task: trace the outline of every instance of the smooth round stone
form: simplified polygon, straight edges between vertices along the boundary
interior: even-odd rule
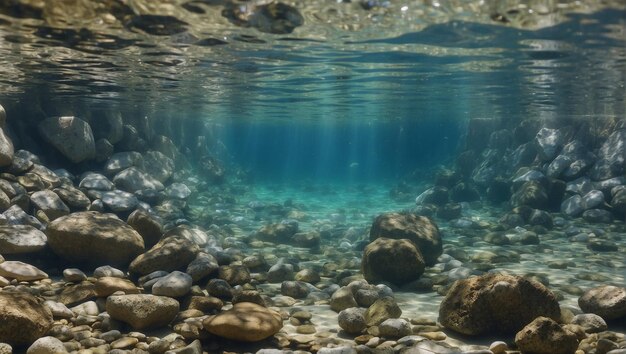
[[[69,282],[79,283],[80,282],[87,279],[87,278],[86,274],[79,269],[77,268],[68,268],[64,270],[63,271],[63,277],[64,281]]]
[[[11,354],[13,353],[13,349],[10,344],[5,343],[0,343],[0,354]]]
[[[136,338],[130,337],[123,337],[111,343],[111,348],[114,349],[122,349],[126,348],[133,347],[140,341]]]
[[[297,327],[296,328],[296,332],[300,334],[312,334],[316,333],[316,329],[314,325],[309,324],[305,324]]]
[[[412,330],[409,322],[403,319],[395,318],[391,318],[384,321],[378,325],[381,336],[389,338],[399,338],[411,334]]]
[[[139,201],[135,195],[131,193],[126,192],[119,190],[114,190],[102,193],[101,199],[105,206],[111,210],[115,212],[120,212],[132,210],[136,207]]]
[[[44,301],[44,305],[50,309],[54,318],[56,319],[61,318],[71,318],[75,316],[75,314],[68,308],[63,304],[59,302],[48,300]]]
[[[45,279],[49,277],[46,273],[34,266],[20,261],[5,261],[0,264],[0,276],[2,276],[11,279],[15,279],[19,281],[31,281]]]
[[[97,297],[106,297],[118,291],[122,291],[126,294],[139,294],[139,289],[132,282],[126,279],[115,277],[99,277],[95,284],[95,289]]]
[[[165,195],[171,198],[184,199],[188,198],[191,194],[192,193],[188,186],[182,183],[173,183],[165,189]]]
[[[614,252],[618,251],[618,245],[613,242],[606,240],[601,240],[593,239],[595,240],[590,240],[587,246],[590,250],[598,252]]]
[[[508,347],[507,343],[506,343],[502,341],[495,341],[489,346],[489,350],[494,354],[505,354]]]
[[[96,268],[94,271],[93,276],[96,278],[106,277],[110,277],[125,278],[125,273],[122,271],[118,269],[108,265],[104,265],[106,266],[101,266]]]
[[[68,353],[62,341],[54,337],[46,336],[47,337],[42,337],[33,342],[26,352],[28,354],[57,354]]]
[[[28,225],[7,225],[5,226],[0,226],[0,253],[5,255],[10,254],[15,254],[30,253],[40,251],[46,246],[47,238],[44,233],[32,226]]]
[[[100,190],[106,191],[114,189],[114,185],[108,178],[101,174],[94,173],[90,173],[83,178],[79,184],[80,188]]]
[[[366,328],[366,324],[364,316],[365,309],[362,309],[358,307],[353,307],[342,310],[339,314],[338,319],[338,323],[340,327],[346,332],[352,334],[359,334]]]
[[[590,313],[581,314],[575,315],[571,322],[573,324],[579,325],[584,329],[586,333],[596,333],[604,331],[608,328],[606,323],[603,318],[595,314]]]
[[[110,343],[120,338],[121,336],[121,332],[117,330],[110,330],[112,331],[105,332],[100,335],[100,339],[102,339]]]
[[[154,328],[167,325],[171,322],[179,311],[179,305],[178,301],[168,297],[140,294],[133,294],[131,295],[115,295],[107,297],[106,310],[112,318],[130,324],[133,328],[138,329],[153,327]]]
[[[179,271],[175,271],[159,279],[153,284],[152,289],[152,293],[155,295],[167,296],[172,297],[180,297],[186,295],[191,289],[193,281],[190,275]]]
[[[71,308],[69,309],[77,315],[97,316],[100,312],[97,304],[93,301],[87,301]]]

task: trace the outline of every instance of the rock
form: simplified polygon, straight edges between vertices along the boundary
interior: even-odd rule
[[[96,268],[93,273],[94,278],[110,277],[125,278],[125,274],[122,270],[112,267],[108,265],[104,265],[106,266],[101,266]]]
[[[4,130],[6,129],[6,114],[4,108],[0,105],[0,167],[3,167],[11,165],[14,155],[14,147],[12,142],[10,138],[6,134]]]
[[[586,209],[591,209],[601,207],[605,202],[604,194],[601,191],[597,190],[591,190],[583,196],[582,204],[585,210]]]
[[[114,212],[121,212],[128,211],[132,210],[136,208],[139,202],[136,196],[133,194],[119,190],[115,190],[111,191],[103,192],[101,198],[102,201],[107,208]]]
[[[299,232],[293,235],[290,243],[297,247],[310,248],[318,248],[321,242],[320,233],[316,231],[311,231],[307,232]]]
[[[106,303],[106,310],[112,318],[130,324],[134,329],[155,328],[168,325],[175,317],[179,310],[179,302],[174,299],[168,297],[142,294],[135,294],[131,295],[118,295],[108,296]]]
[[[95,158],[95,144],[94,139],[90,125],[80,118],[69,116],[63,117],[54,117],[48,118],[39,123],[38,129],[43,139],[57,149],[61,154],[74,163],[77,163]]]
[[[126,294],[139,294],[139,289],[129,280],[116,277],[104,276],[106,277],[100,277],[95,283],[95,289],[97,297],[106,297],[118,291],[122,291]]]
[[[10,208],[3,212],[3,214],[7,221],[11,225],[29,225],[41,230],[44,228],[43,224],[36,218],[24,212],[24,211],[20,206],[16,205],[12,205]]]
[[[603,285],[588,290],[578,299],[578,303],[581,309],[586,313],[592,313],[601,317],[605,320],[612,320],[626,317],[626,288],[607,285]]]
[[[395,300],[391,297],[383,297],[370,306],[366,311],[364,315],[366,322],[367,326],[374,326],[378,325],[384,321],[391,318],[399,318],[402,312]]]
[[[441,206],[447,203],[449,199],[448,193],[448,189],[444,187],[439,186],[435,186],[425,191],[418,196],[415,201],[417,205],[426,204],[431,204]]]
[[[587,248],[593,251],[598,252],[617,252],[618,250],[618,246],[614,242],[607,240],[591,239],[587,245]]]
[[[508,346],[506,342],[500,341],[496,341],[492,343],[491,343],[489,347],[489,350],[494,354],[506,354],[507,349],[508,351]]]
[[[450,199],[454,202],[460,203],[461,202],[471,202],[476,201],[480,199],[480,194],[478,190],[474,186],[464,182],[460,182],[453,187],[450,191]]]
[[[613,219],[612,213],[607,210],[601,209],[590,209],[583,212],[582,216],[585,221],[592,223],[610,223]]]
[[[146,173],[162,183],[168,180],[174,172],[175,164],[173,159],[158,151],[149,151],[144,154],[144,170]],[[182,199],[186,199],[191,193],[187,186],[181,183],[173,183],[174,187],[166,189],[166,194],[172,193],[171,197]]]
[[[202,252],[200,252],[192,262],[188,266],[186,272],[188,274],[191,276],[193,281],[196,282],[211,275],[216,273],[219,268],[218,261],[213,255]]]
[[[66,282],[72,282],[77,283],[82,282],[82,281],[87,279],[87,278],[86,274],[79,269],[75,268],[68,268],[63,270],[63,280]]]
[[[66,319],[74,317],[75,315],[72,311],[63,304],[59,302],[48,300],[44,302],[44,305],[49,308],[52,314],[54,319],[64,318]]]
[[[546,175],[551,178],[559,178],[563,173],[571,164],[574,160],[570,156],[564,155],[559,155],[550,163],[546,169]]]
[[[164,234],[163,239],[172,236],[183,237],[190,241],[196,245],[202,248],[212,247],[218,247],[219,245],[216,239],[212,236],[210,236],[198,227],[191,227],[187,225],[180,225],[168,231]]]
[[[439,208],[438,207],[437,213],[437,217],[446,220],[450,220],[460,218],[462,215],[462,208],[461,204],[457,203],[447,203]]]
[[[306,298],[310,291],[306,283],[298,281],[284,281],[281,285],[281,294],[287,296],[294,297],[292,298],[299,299]]]
[[[618,176],[623,175],[625,170],[626,152],[626,129],[619,129],[612,133],[601,146],[598,155],[598,160],[590,171],[590,175],[593,180],[603,180]]]
[[[412,332],[411,326],[409,322],[403,319],[395,318],[391,318],[384,321],[378,325],[379,331],[381,336],[388,338],[400,338],[411,334]]]
[[[84,210],[89,206],[91,202],[89,198],[80,190],[70,185],[65,185],[58,188],[53,189],[53,192],[57,194],[65,204],[71,208],[78,210]]]
[[[597,333],[601,332],[606,331],[608,327],[604,319],[596,314],[590,313],[581,314],[575,315],[570,323],[575,324],[580,326],[584,329],[586,333]]]
[[[578,341],[575,334],[564,330],[553,319],[539,316],[518,332],[515,337],[515,342],[519,349],[525,353],[548,354],[571,354],[575,352],[578,347]]]
[[[37,209],[41,210],[52,220],[65,215],[69,214],[70,210],[68,206],[64,203],[58,195],[52,191],[48,190],[44,190],[42,191],[38,191],[33,193],[30,198],[32,203]]]
[[[36,298],[28,293],[0,291],[0,342],[4,342],[14,346],[18,346],[29,345],[39,338],[45,335],[50,328],[53,320],[51,311]]]
[[[146,248],[149,248],[155,245],[160,239],[163,233],[161,221],[158,217],[153,215],[142,209],[137,209],[129,215],[127,222],[133,228],[143,237]]]
[[[267,273],[267,281],[270,283],[279,283],[288,280],[294,280],[294,269],[293,265],[280,262],[272,266],[271,266]]]
[[[364,278],[368,281],[372,283],[383,281],[389,281],[399,286],[418,279],[423,273],[425,268],[425,264],[421,254],[412,242],[406,239],[391,239],[382,237],[376,239],[365,248],[362,258],[362,270]]]
[[[132,273],[143,275],[159,270],[172,271],[185,268],[194,260],[199,250],[198,246],[183,237],[175,236],[167,237],[160,241],[148,251],[140,255],[131,262],[129,269]]]
[[[550,161],[555,158],[560,151],[563,145],[564,141],[564,137],[560,130],[556,129],[544,128],[540,129],[535,138],[535,143],[537,147],[538,155],[542,161]]]
[[[439,308],[439,320],[442,325],[457,332],[468,335],[478,335],[490,333],[498,333],[509,334],[519,330],[535,318],[539,316],[545,316],[556,319],[560,319],[560,311],[558,303],[554,294],[540,283],[517,276],[501,274],[488,274],[456,281],[446,295]]]
[[[282,327],[282,319],[280,314],[257,304],[246,302],[235,303],[232,309],[223,312],[215,316],[210,317],[203,321],[203,325],[205,330],[212,334],[229,339],[238,341],[253,342],[262,340],[271,336],[278,332]]]
[[[162,183],[156,179],[148,175],[135,167],[130,167],[116,174],[112,182],[120,189],[132,193],[140,190],[151,189],[159,191],[165,189]]]
[[[321,281],[320,273],[312,269],[308,269],[303,269],[296,273],[294,279],[298,281],[301,281],[313,284],[317,283]]]
[[[5,261],[0,264],[0,276],[2,276],[11,279],[15,279],[19,281],[31,281],[45,279],[49,277],[46,273],[34,266],[20,261]]]
[[[563,201],[560,208],[561,212],[569,216],[577,216],[581,214],[585,210],[582,197],[579,195],[574,195]]]
[[[153,284],[152,289],[152,293],[155,295],[159,295],[173,297],[181,297],[189,293],[193,282],[191,276],[185,273],[178,271],[174,271],[169,274],[159,279]]]
[[[79,185],[80,188],[98,190],[102,191],[113,190],[115,186],[107,177],[101,174],[95,173],[87,173],[80,182]]]
[[[0,226],[0,254],[8,255],[9,254],[20,254],[37,252],[43,250],[47,243],[47,238],[45,234],[34,227],[29,225],[6,225],[4,226]]]
[[[233,290],[231,286],[225,280],[219,279],[211,279],[207,285],[207,290],[210,295],[218,298],[225,299],[231,299],[233,295]]]
[[[218,270],[218,278],[222,279],[228,282],[232,286],[239,285],[243,285],[251,281],[249,270],[245,266],[239,265],[230,265],[228,266],[220,266]]]
[[[357,307],[350,307],[352,308],[347,308],[339,312],[338,319],[338,323],[341,328],[346,332],[350,334],[359,334],[366,328],[366,324],[365,320],[364,315],[365,310]]]
[[[370,230],[370,241],[373,241],[380,237],[396,239],[408,239],[413,243],[423,256],[426,265],[431,266],[437,263],[437,259],[443,252],[441,236],[437,225],[430,219],[426,217],[413,214],[393,213],[386,213],[378,216],[374,221]]]
[[[287,220],[280,223],[271,224],[263,226],[256,232],[256,237],[262,240],[270,242],[279,243],[288,243],[291,239],[298,231],[298,223],[294,221]]]
[[[539,209],[543,210],[547,208],[548,199],[548,195],[546,189],[540,182],[532,180],[534,181],[528,181],[523,183],[511,197],[511,202],[513,206],[529,206],[535,209]]]
[[[358,305],[351,290],[347,287],[342,287],[335,291],[332,295],[330,301],[330,306],[333,311],[339,312],[348,308],[357,307]]]
[[[81,303],[96,297],[95,287],[94,284],[88,281],[84,281],[79,284],[71,285],[66,285],[63,289],[61,293],[57,297],[57,301],[67,306],[70,306]]]
[[[110,176],[131,167],[135,167],[143,169],[144,165],[143,157],[141,153],[134,151],[125,151],[113,154],[107,161],[104,166],[104,170],[106,174]]]
[[[60,256],[70,261],[81,262],[98,265],[106,264],[117,265],[125,265],[144,250],[143,240],[137,232],[121,220],[111,214],[103,214],[96,212],[78,212],[57,219],[50,223],[46,231],[48,238],[48,243],[53,251]]]
[[[28,348],[26,354],[59,354],[68,353],[62,341],[54,337],[50,336],[46,336],[38,339]]]

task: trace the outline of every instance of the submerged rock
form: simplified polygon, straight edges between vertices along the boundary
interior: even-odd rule
[[[10,292],[2,291],[0,295],[0,342],[4,342],[16,346],[29,345],[39,338],[46,334],[52,324],[52,313],[44,304],[32,295],[25,293]]]
[[[480,276],[473,277],[455,282],[440,305],[439,314],[439,320],[445,327],[466,335],[478,335],[492,333],[499,333],[508,334],[516,332],[535,318],[539,316],[544,316],[555,319],[560,319],[560,312],[559,305],[554,294],[540,283],[517,276],[501,274],[488,274]]]
[[[171,236],[163,239],[146,252],[140,255],[131,262],[129,269],[132,273],[143,275],[151,273],[158,270],[171,271],[187,267],[194,259],[199,251],[198,246],[186,239],[179,236]]]
[[[15,279],[19,281],[31,281],[45,279],[49,277],[46,273],[34,266],[20,261],[5,261],[0,263],[0,275],[9,279]]]
[[[437,262],[437,258],[442,254],[443,250],[441,235],[437,226],[432,220],[426,217],[407,213],[386,213],[378,216],[374,221],[370,230],[370,241],[373,241],[380,237],[396,239],[408,239],[413,243],[423,256],[426,265],[432,266]]]
[[[40,251],[47,245],[47,238],[44,233],[32,226],[28,225],[7,225],[5,226],[0,226],[0,254],[17,254],[30,253]]]
[[[109,296],[106,302],[106,310],[112,318],[130,324],[134,329],[155,328],[165,326],[173,320],[179,311],[179,302],[169,297],[140,294],[129,295]]]
[[[350,334],[359,334],[366,328],[366,324],[364,315],[365,309],[357,307],[352,307],[343,310],[339,313],[338,318],[338,323],[341,328],[346,332]]]
[[[71,261],[82,262],[97,265],[125,265],[144,250],[144,242],[140,235],[126,223],[111,214],[103,214],[96,212],[78,212],[57,219],[49,224],[46,233],[48,237],[48,243],[53,251],[60,256]]]
[[[537,317],[516,334],[515,339],[515,343],[523,353],[546,354],[570,354],[575,352],[578,347],[578,341],[576,335],[569,331],[562,329],[560,325],[551,318],[541,317]]]
[[[253,342],[262,340],[276,334],[282,327],[282,319],[279,313],[254,303],[246,302],[235,303],[232,309],[223,312],[217,315],[210,317],[203,321],[203,325],[205,330],[212,334],[229,339],[238,341]]]
[[[92,131],[90,125],[82,119],[71,116],[54,117],[43,120],[38,126],[41,136],[64,156],[72,162],[77,163],[95,158],[95,143]]]
[[[588,290],[578,299],[578,303],[581,309],[587,313],[593,313],[601,317],[606,320],[610,320],[622,318],[626,318],[626,288],[607,285],[602,285]]]
[[[378,238],[367,246],[363,253],[361,267],[365,279],[373,283],[383,281],[388,281],[397,285],[402,285],[418,279],[423,274],[425,267],[424,261],[420,252],[413,243],[405,239],[398,240],[386,238]]]

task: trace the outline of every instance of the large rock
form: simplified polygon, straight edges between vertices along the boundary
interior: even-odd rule
[[[257,304],[248,302],[239,302],[234,305],[232,309],[223,312],[215,316],[210,317],[203,321],[203,326],[208,332],[218,336],[237,341],[253,342],[262,340],[276,334],[282,327],[282,319],[280,314]]]
[[[144,164],[142,155],[138,152],[134,151],[128,151],[124,152],[119,152],[112,155],[104,165],[104,170],[107,175],[114,175],[119,172],[126,169],[134,166],[139,168],[143,168]]]
[[[6,112],[0,104],[0,167],[8,166],[12,164],[14,153],[14,147],[12,142],[9,137],[5,134],[4,129],[6,129]]]
[[[374,221],[370,230],[370,241],[373,241],[380,237],[396,239],[408,239],[413,243],[423,256],[426,265],[433,266],[437,261],[437,259],[443,252],[441,235],[437,226],[432,220],[426,217],[407,213],[386,213],[378,216]]]
[[[559,305],[554,294],[539,282],[513,275],[497,274],[484,275],[456,281],[446,295],[440,306],[439,313],[439,320],[445,327],[466,335],[477,335],[493,333],[513,334],[538,316],[545,316],[556,320],[560,318],[560,310]]]
[[[70,261],[83,262],[95,265],[126,265],[144,250],[144,243],[142,237],[130,226],[112,214],[103,214],[96,212],[78,212],[57,219],[50,223],[46,231],[48,238],[48,243],[53,251],[60,256]]]
[[[286,243],[290,242],[291,238],[298,232],[298,224],[296,221],[286,220],[279,223],[271,224],[262,226],[256,233],[256,237],[262,240],[271,242],[280,243]]]
[[[623,175],[625,170],[626,152],[626,129],[621,129],[612,133],[603,144],[600,149],[598,155],[598,159],[590,173],[593,180],[603,180],[618,176]]]
[[[43,120],[38,126],[41,136],[64,156],[72,162],[76,163],[95,158],[95,143],[91,128],[88,123],[79,118],[71,116],[64,117],[54,117]]]
[[[179,312],[180,305],[178,301],[169,297],[140,294],[133,294],[131,295],[108,296],[106,304],[106,310],[112,318],[130,324],[134,329],[155,328],[165,326],[171,322]]]
[[[544,210],[547,209],[548,203],[548,194],[544,186],[540,181],[532,180],[523,183],[511,197],[511,202],[513,206],[529,206],[536,209],[540,209]]]
[[[163,227],[159,218],[142,209],[137,209],[129,215],[127,223],[137,231],[143,238],[146,247],[152,247],[159,241],[163,233]]]
[[[144,171],[148,174],[156,179],[161,182],[167,181],[174,172],[175,165],[173,159],[166,156],[162,153],[157,151],[149,151],[144,154]]]
[[[388,296],[379,299],[374,302],[366,311],[364,315],[367,326],[373,326],[378,325],[388,319],[393,318],[399,318],[402,312],[397,303],[393,297]]]
[[[183,272],[178,271],[174,271],[169,274],[165,276],[160,278],[153,284],[152,289],[152,293],[155,295],[159,295],[173,297],[181,297],[187,294],[190,290],[192,286],[193,281],[191,276]]]
[[[62,341],[54,337],[50,336],[46,336],[38,339],[28,348],[26,354],[59,354],[68,353]]]
[[[366,324],[365,320],[364,315],[365,310],[361,308],[357,307],[352,307],[343,310],[339,313],[338,318],[338,323],[341,328],[346,332],[350,334],[359,334],[366,328]]]
[[[194,260],[199,250],[198,246],[185,238],[178,236],[171,236],[163,239],[146,252],[140,255],[131,262],[129,269],[132,273],[144,275],[160,270],[171,272],[175,270],[184,269]]]
[[[69,208],[61,199],[56,193],[50,190],[43,190],[32,193],[31,197],[31,201],[34,206],[38,209],[43,211],[50,220],[53,220],[65,215],[69,214],[70,210]]]
[[[366,247],[363,253],[361,266],[364,277],[368,282],[373,283],[384,281],[388,281],[397,285],[402,285],[417,279],[424,273],[425,265],[422,256],[413,243],[405,239],[398,240],[386,238],[378,238]]]
[[[527,325],[515,335],[515,342],[517,346],[523,353],[544,354],[571,354],[575,352],[578,347],[578,341],[575,334],[561,328],[557,322],[550,318],[542,317],[538,317]]]
[[[564,137],[560,130],[556,129],[542,128],[537,134],[535,138],[535,143],[537,147],[538,155],[542,161],[550,161],[556,157],[563,145]]]
[[[0,342],[4,342],[16,346],[29,345],[37,339],[45,335],[50,328],[52,324],[53,317],[51,311],[40,301],[32,295],[26,293],[8,292],[4,291],[0,293]]]
[[[588,290],[578,299],[578,303],[581,309],[587,313],[593,313],[601,317],[606,320],[612,320],[622,318],[626,318],[626,288],[607,285],[603,285]]]
[[[47,238],[44,233],[32,226],[28,225],[6,225],[4,226],[0,226],[0,254],[15,254],[30,253],[40,251],[46,246]]]
[[[154,190],[163,190],[164,188],[162,183],[153,177],[143,172],[135,167],[130,167],[116,174],[113,181],[118,188],[128,192],[133,193],[139,190],[151,189]]]

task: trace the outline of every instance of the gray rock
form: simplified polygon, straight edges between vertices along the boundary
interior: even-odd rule
[[[583,212],[582,217],[587,221],[591,223],[610,223],[613,218],[611,212],[601,209],[590,209]]]
[[[601,332],[607,330],[608,327],[606,323],[603,318],[595,314],[588,313],[586,314],[581,314],[575,315],[571,322],[573,324],[579,325],[584,329],[586,333],[596,333]]]
[[[70,185],[64,185],[64,186],[57,188],[53,190],[61,199],[65,204],[72,208],[79,210],[84,210],[90,206],[91,200],[80,190]]]
[[[527,325],[515,335],[515,342],[519,349],[524,353],[549,354],[570,354],[575,352],[578,346],[578,341],[576,335],[571,332],[563,330],[558,323],[551,319],[546,317],[538,317]]]
[[[196,282],[212,274],[216,273],[219,267],[217,259],[213,255],[202,252],[200,252],[192,262],[188,266],[186,272],[188,274],[192,277],[193,281]]]
[[[8,225],[6,226],[0,226],[0,254],[19,254],[36,252],[41,250],[46,246],[47,238],[44,233],[32,226],[28,225]]]
[[[602,145],[598,154],[598,160],[590,172],[592,179],[597,180],[602,180],[618,176],[624,174],[626,157],[626,129],[621,129],[612,133]]]
[[[147,189],[160,190],[165,189],[161,182],[143,172],[135,167],[130,167],[116,174],[113,181],[118,188],[131,193],[141,190]]]
[[[42,137],[68,159],[74,163],[78,163],[95,157],[95,143],[91,128],[88,123],[79,118],[71,116],[53,117],[44,120],[37,126]]]
[[[334,292],[331,297],[330,304],[331,309],[336,312],[339,312],[348,308],[357,307],[358,305],[355,299],[352,291],[347,287],[342,287]]]
[[[40,210],[41,210],[52,220],[56,219],[62,216],[69,214],[70,210],[68,206],[64,203],[58,195],[52,191],[48,190],[44,190],[42,191],[38,191],[33,193],[30,198],[33,205]]]
[[[156,179],[162,183],[166,181],[170,178],[174,171],[175,165],[173,160],[162,153],[158,151],[149,151],[144,154],[144,171],[148,174]]]
[[[14,147],[12,142],[10,138],[6,134],[3,127],[0,127],[0,167],[8,166],[11,165],[14,157]],[[0,105],[0,110],[2,109]]]
[[[68,353],[62,341],[54,337],[50,336],[46,336],[38,339],[27,349],[26,354],[59,354]]]
[[[152,287],[152,293],[155,295],[167,296],[172,297],[180,297],[186,295],[191,289],[193,281],[190,275],[179,271],[174,271],[169,274],[157,280]]]
[[[590,179],[587,177],[581,177],[567,183],[566,186],[566,192],[573,193],[581,195],[584,195],[593,190],[593,186]]]
[[[573,161],[571,157],[564,155],[559,155],[550,163],[546,169],[546,176],[553,178],[559,178],[564,171],[570,166]]]
[[[75,315],[67,306],[59,302],[49,300],[45,300],[44,304],[52,313],[54,319],[64,318],[67,319],[74,317]]]
[[[105,191],[114,189],[114,184],[105,176],[101,174],[95,173],[87,173],[82,179],[79,184],[79,188],[91,189]]]
[[[279,283],[288,280],[294,280],[294,269],[293,265],[284,263],[278,263],[269,268],[267,275],[267,281],[271,283]]]
[[[165,189],[165,194],[167,197],[179,199],[184,199],[188,198],[191,194],[191,190],[185,184],[181,183],[173,183]]]
[[[46,273],[34,266],[20,261],[5,261],[0,264],[0,276],[10,279],[15,279],[19,281],[31,281],[45,279],[49,277]]]
[[[597,190],[591,190],[583,196],[583,207],[586,209],[591,209],[596,208],[602,206],[605,202],[604,195],[601,191]]]
[[[584,212],[583,198],[579,195],[575,195],[568,198],[561,203],[561,212],[569,216],[577,216]]]
[[[125,273],[121,270],[108,265],[104,265],[106,266],[101,266],[96,268],[93,273],[94,278],[111,277],[122,278],[126,278],[126,277]]]
[[[79,283],[87,279],[87,278],[86,274],[79,269],[75,268],[68,268],[64,270],[63,271],[63,280],[67,282],[70,282]]]
[[[136,208],[139,202],[137,198],[134,194],[118,190],[111,191],[103,192],[101,199],[105,206],[111,210],[115,212],[121,212],[128,211],[132,210]]]
[[[135,167],[144,168],[143,159],[142,155],[138,152],[132,151],[127,152],[119,152],[114,154],[109,158],[104,167],[104,170],[107,175],[114,175],[126,169],[135,166]]]
[[[339,312],[338,319],[338,323],[340,327],[346,332],[350,334],[359,334],[366,328],[366,324],[365,320],[364,315],[365,310],[358,307],[351,307],[343,310]]]
[[[561,149],[563,145],[564,141],[564,137],[560,130],[556,129],[542,128],[537,134],[535,138],[535,143],[537,147],[538,155],[542,161],[550,161],[555,158]]]
[[[281,285],[281,294],[283,295],[292,297],[297,299],[306,298],[310,291],[306,283],[299,281],[284,281]]]
[[[96,161],[101,162],[108,160],[114,152],[114,148],[113,144],[106,139],[102,138],[95,141],[95,145],[96,155],[95,157]]]
[[[395,318],[391,318],[384,321],[378,325],[381,336],[389,338],[400,338],[411,334],[412,332],[410,323],[403,319]]]
[[[402,311],[399,307],[394,298],[390,297],[383,297],[370,306],[366,311],[364,315],[365,316],[366,324],[370,326],[378,325],[384,321],[391,318],[399,318],[402,313]]]

